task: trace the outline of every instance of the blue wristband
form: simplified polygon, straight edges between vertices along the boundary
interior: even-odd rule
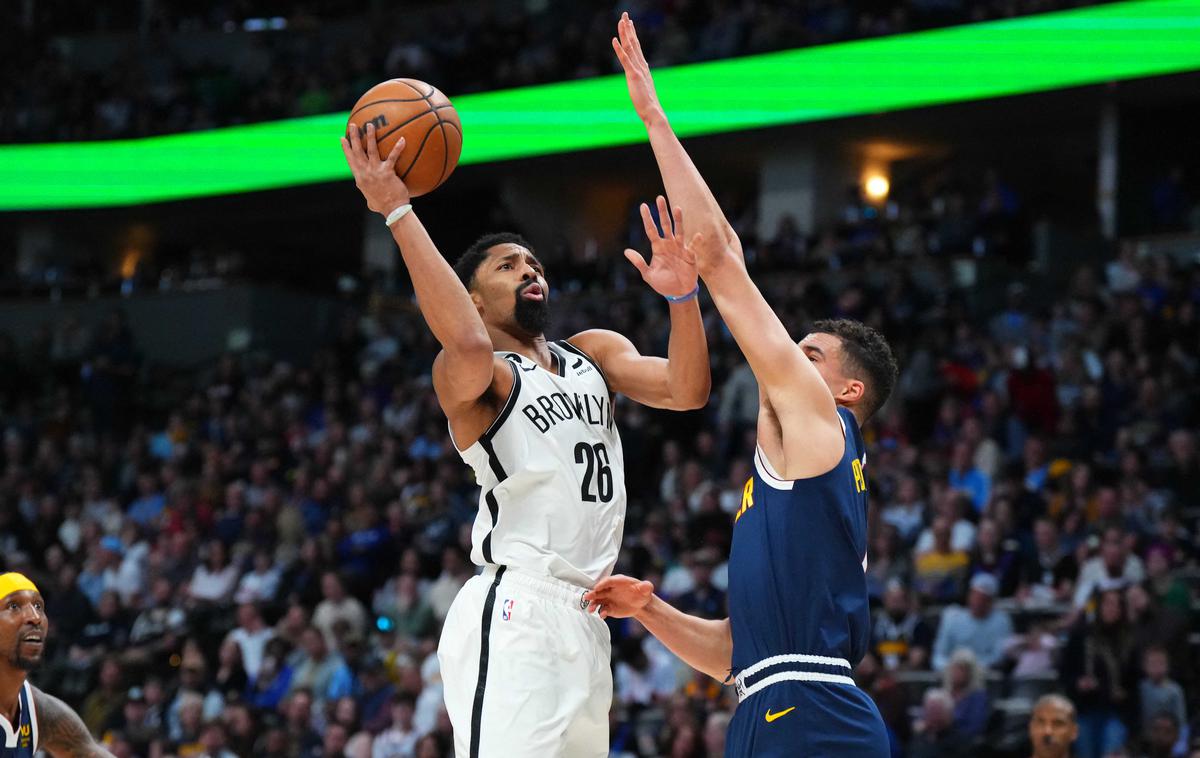
[[[699,295],[700,287],[699,282],[696,286],[690,293],[680,296],[674,296],[664,295],[666,300],[671,303],[681,303],[686,302],[695,298]]]

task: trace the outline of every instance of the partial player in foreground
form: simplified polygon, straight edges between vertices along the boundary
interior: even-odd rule
[[[31,758],[40,750],[55,758],[115,758],[109,752],[96,743],[77,714],[60,700],[33,687],[27,680],[28,673],[41,663],[49,626],[41,594],[31,580],[19,573],[0,574],[0,728],[4,741],[0,751],[0,758]]]
[[[472,560],[485,570],[463,586],[446,618],[438,651],[458,758],[481,756],[607,756],[612,691],[609,632],[582,600],[583,593],[612,572],[622,540],[626,500],[621,442],[614,419],[615,392],[652,407],[683,410],[703,407],[710,391],[709,359],[697,298],[697,274],[678,233],[683,221],[677,210],[673,233],[664,198],[658,201],[665,232],[658,234],[646,205],[641,208],[654,255],[648,264],[633,250],[626,253],[650,286],[668,301],[671,325],[667,359],[640,355],[629,339],[608,330],[589,330],[557,343],[544,337],[552,294],[542,266],[529,243],[515,234],[490,235],[473,244],[451,268],[412,211],[408,190],[393,170],[403,139],[381,160],[371,124],[363,135],[353,126],[342,148],[369,207],[385,216],[410,274],[422,314],[443,348],[433,365],[433,384],[459,454],[473,468],[482,493],[472,535]]]
[[[845,320],[819,321],[797,345],[746,272],[739,240],[666,121],[632,23],[625,14],[613,43],[673,201],[687,210],[690,225],[684,233],[700,232],[703,238],[693,247],[702,279],[759,382],[760,394],[754,473],[746,485],[735,522],[729,568],[729,619],[714,622],[684,615],[653,595],[650,583],[618,575],[599,582],[587,598],[605,616],[633,616],[689,665],[736,687],[739,700],[726,743],[726,756],[804,756],[875,757],[890,754],[885,726],[870,696],[856,687],[851,673],[868,648],[870,619],[865,577],[867,542],[866,456],[860,428],[889,397],[898,373],[895,359],[883,336],[861,323]]]

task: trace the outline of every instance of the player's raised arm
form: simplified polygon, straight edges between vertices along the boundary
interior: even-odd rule
[[[727,683],[731,669],[733,644],[729,619],[713,620],[703,619],[685,614],[654,595],[652,583],[621,575],[614,575],[601,580],[594,589],[584,595],[584,600],[589,603],[589,612],[598,609],[602,618],[613,617],[633,617],[641,623],[674,654],[693,668],[706,674],[723,683]]]
[[[342,137],[342,147],[359,189],[366,199],[370,209],[386,217],[412,281],[422,315],[444,350],[435,365],[435,387],[442,405],[474,402],[487,391],[492,381],[494,362],[490,338],[472,299],[449,264],[437,249],[411,207],[409,190],[395,173],[395,163],[404,145],[402,137],[384,160],[379,157],[374,124],[368,124],[364,135],[352,123],[348,137]],[[438,382],[439,375],[453,379]]]
[[[669,302],[671,326],[667,359],[642,355],[626,337],[608,330],[589,330],[575,336],[569,342],[596,359],[612,389],[648,406],[677,410],[702,408],[710,397],[711,379],[708,351],[698,300],[698,278],[694,254],[688,248],[682,235],[683,211],[677,206],[673,215],[668,213],[666,199],[659,195],[657,205],[663,228],[661,234],[656,227],[647,205],[641,205],[641,213],[652,250],[651,262],[647,263],[640,253],[631,249],[625,251],[626,257],[638,270],[645,282]]]
[[[650,142],[672,205],[687,209],[686,235],[697,260],[698,270],[721,314],[751,366],[773,411],[795,419],[788,427],[805,429],[805,434],[815,443],[828,436],[829,446],[812,445],[828,452],[830,465],[836,462],[841,440],[840,425],[828,387],[809,361],[822,359],[822,355],[807,355],[793,340],[745,270],[740,241],[720,209],[712,193],[672,129],[659,100],[632,21],[626,12],[618,24],[618,36],[611,42],[625,73],[631,101],[647,129]],[[816,470],[827,461],[811,460]],[[691,236],[696,232],[703,236],[698,242]]]
[[[631,101],[637,114],[645,126],[672,207],[683,207],[688,211],[685,240],[698,231],[711,239],[723,240],[740,251],[740,243],[714,197],[671,127],[657,94],[648,64],[642,51],[633,22],[627,13],[623,13],[618,25],[617,36],[612,39],[613,48],[624,71]]]
[[[78,715],[59,699],[35,689],[34,696],[38,720],[39,738],[39,747],[54,758],[116,758],[112,754],[96,742]]]

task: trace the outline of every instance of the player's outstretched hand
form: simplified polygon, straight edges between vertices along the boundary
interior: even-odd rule
[[[626,11],[618,23],[617,36],[612,39],[612,45],[625,74],[630,97],[637,114],[647,124],[652,120],[666,117],[658,98],[648,64],[641,48],[634,25]]]
[[[387,214],[410,201],[410,195],[408,188],[395,172],[395,164],[405,143],[404,137],[399,138],[386,158],[380,159],[374,124],[368,123],[363,134],[355,124],[348,125],[348,136],[341,138],[342,149],[353,174],[356,185],[364,196],[370,209],[381,214]]]
[[[660,195],[656,201],[663,230],[660,235],[647,204],[643,203],[640,210],[646,233],[651,243],[652,259],[648,264],[640,253],[632,249],[626,249],[625,256],[638,270],[645,282],[663,296],[678,297],[690,294],[697,286],[698,275],[696,255],[691,248],[703,241],[700,234],[694,235],[691,243],[685,244],[683,240],[683,210],[676,206],[673,215],[669,213],[666,199]]]
[[[592,590],[584,594],[584,600],[589,603],[587,610],[590,613],[598,609],[601,618],[615,617],[620,618],[635,616],[644,608],[653,596],[653,583],[623,575],[614,575],[599,581]]]

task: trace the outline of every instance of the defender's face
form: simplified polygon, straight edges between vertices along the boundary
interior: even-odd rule
[[[542,265],[528,249],[514,243],[503,243],[489,248],[487,257],[476,270],[473,291],[482,306],[483,317],[486,322],[502,326],[514,324],[519,303],[523,309],[545,307],[549,297],[549,290]]]
[[[43,599],[39,593],[27,590],[22,590],[9,594],[0,601],[0,655],[4,655],[9,665],[15,668],[28,671],[34,668],[41,662],[48,631],[48,622],[45,612]]]
[[[831,334],[816,332],[806,336],[798,343],[829,388],[836,402],[840,405],[852,405],[862,398],[863,392],[862,382],[847,377],[844,368],[844,356],[841,339]]]

